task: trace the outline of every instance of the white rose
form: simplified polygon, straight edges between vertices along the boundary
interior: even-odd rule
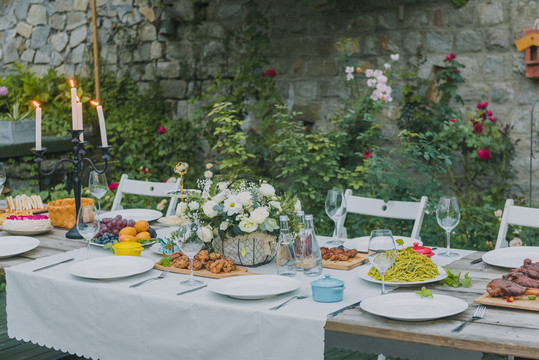
[[[185,214],[187,210],[187,204],[184,202],[180,202],[177,206],[176,210],[176,214],[177,216],[181,216]]]
[[[269,204],[270,205],[280,211],[282,211],[282,209],[281,204],[277,201],[270,201]]]
[[[197,231],[197,233],[198,237],[205,242],[210,242],[212,239],[212,231],[210,227],[209,226],[205,226],[201,228]]]
[[[229,222],[228,221],[224,221],[220,224],[219,228],[221,231],[225,231],[229,226]]]
[[[167,183],[174,183],[178,180],[174,177],[170,177],[167,181]]]
[[[400,56],[398,55],[400,54],[391,54],[390,56],[391,60],[396,61],[398,61]]]
[[[206,165],[206,169],[211,169],[213,166],[213,164],[211,163],[207,163]]]
[[[521,239],[519,238],[515,238],[509,242],[509,246],[512,247],[523,246],[523,243]]]
[[[502,217],[503,213],[503,211],[499,209],[495,211],[494,214],[496,217]]]
[[[299,201],[298,199],[294,206],[295,213],[296,212],[300,211],[302,210],[301,205],[300,199]]]
[[[252,204],[251,197],[252,197],[250,192],[246,191],[243,191],[237,195],[238,201],[240,204],[247,207],[251,205]]]
[[[250,217],[252,221],[258,224],[262,224],[266,219],[269,215],[269,214],[268,210],[264,207],[261,207],[257,208],[252,212]]]
[[[193,211],[199,209],[199,203],[195,201],[193,201],[188,204],[189,209]]]
[[[213,201],[210,200],[203,204],[202,209],[205,215],[209,217],[210,218],[212,218],[218,215],[218,212],[212,208],[217,205],[219,205]]]
[[[244,232],[249,233],[253,232],[258,228],[258,224],[254,223],[255,222],[248,220],[250,219],[244,218],[239,224],[239,228]]]
[[[227,189],[228,185],[228,182],[220,182],[218,185],[219,190],[223,191],[223,190]]]
[[[265,183],[261,185],[259,189],[260,194],[267,197],[270,197],[275,195],[275,191],[274,187],[266,183]]]
[[[208,170],[204,172],[204,177],[207,179],[209,179],[213,177],[213,172],[212,172],[209,170]]]
[[[211,199],[217,204],[221,203],[225,198],[226,196],[224,192],[220,192]]]

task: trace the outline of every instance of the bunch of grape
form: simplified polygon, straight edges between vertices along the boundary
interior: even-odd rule
[[[106,236],[110,239],[112,235],[112,240],[108,241],[108,242],[118,240],[118,236],[121,229],[128,226],[133,227],[135,226],[135,221],[131,220],[123,219],[121,215],[117,215],[116,217],[112,218],[105,218],[101,220],[100,229],[96,236],[97,238],[95,242],[97,243],[106,244],[107,242],[100,242],[102,237]]]
[[[94,242],[97,244],[105,245],[106,244],[115,242],[119,239],[111,233],[106,233],[96,238]]]

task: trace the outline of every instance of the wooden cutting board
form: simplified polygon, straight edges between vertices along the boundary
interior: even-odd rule
[[[474,300],[475,303],[486,305],[517,309],[536,311],[539,311],[539,297],[536,298],[536,300],[529,300],[527,295],[520,296],[515,298],[514,302],[508,302],[505,298],[497,297],[493,297],[486,293],[479,297]]]
[[[359,253],[353,258],[349,259],[346,261],[336,261],[322,260],[322,264],[324,268],[334,269],[341,270],[350,270],[359,266],[367,262],[368,262],[368,255],[366,254]]]
[[[261,275],[257,273],[249,273],[247,268],[245,267],[238,266],[236,270],[228,273],[213,273],[205,269],[200,270],[198,271],[194,271],[194,275],[196,276],[212,278],[225,278],[234,276],[255,275]],[[181,269],[174,267],[166,267],[155,263],[154,268],[160,270],[167,270],[171,272],[183,274],[190,274],[190,269]]]

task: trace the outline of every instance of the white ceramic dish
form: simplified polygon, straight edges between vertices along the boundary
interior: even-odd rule
[[[528,258],[535,262],[539,262],[539,247],[529,247],[526,246],[522,247],[509,247],[493,250],[483,254],[482,259],[484,262],[490,265],[507,268],[516,268],[522,266],[524,260]]]
[[[118,215],[121,215],[123,219],[131,219],[135,221],[144,220],[149,221],[154,221],[162,217],[162,213],[160,211],[149,209],[124,209],[122,210],[118,210],[104,213],[100,214],[100,219],[107,218],[113,218]]]
[[[301,284],[298,280],[284,276],[272,275],[258,275],[256,276],[241,276],[225,278],[209,283],[208,288],[215,293],[239,299],[261,299],[271,297],[293,291],[299,288]]]
[[[36,238],[24,236],[2,236],[0,239],[0,258],[5,258],[17,255],[32,250],[40,245],[40,241]]]
[[[91,240],[90,245],[98,247],[104,247],[104,244],[99,244],[92,241]],[[144,246],[142,247],[147,247],[151,246],[155,244],[155,242],[148,242],[140,245]]]
[[[343,245],[345,248],[352,249],[356,249],[361,252],[367,252],[368,250],[369,236],[360,237],[351,239],[345,241]],[[395,241],[399,239],[403,239],[404,243],[402,247],[405,248],[414,246],[414,243],[418,242],[421,247],[423,244],[421,240],[415,239],[409,237],[399,236],[393,236]],[[401,249],[401,246],[397,244],[397,249]]]
[[[468,308],[468,304],[464,301],[454,297],[443,295],[433,294],[433,297],[421,297],[413,292],[411,293],[391,293],[370,298],[362,301],[360,306],[363,310],[372,314],[396,320],[409,321],[423,321],[437,319],[446,317],[461,313]]]
[[[84,278],[101,280],[106,279],[114,279],[126,277],[143,273],[153,268],[154,262],[147,258],[132,256],[106,256],[104,257],[94,258],[82,261],[74,264],[69,268],[69,272],[75,276]]]
[[[391,286],[408,286],[421,285],[430,283],[437,282],[444,279],[448,276],[444,269],[442,267],[438,266],[439,275],[438,275],[432,279],[427,280],[423,281],[407,282],[390,282],[386,281],[385,284]],[[365,265],[367,266],[361,266],[358,271],[359,277],[364,280],[375,283],[381,284],[381,280],[377,280],[372,278],[368,275],[369,269],[370,271],[371,266]]]
[[[47,232],[53,229],[53,226],[49,226],[49,227],[37,230],[24,230],[8,229],[1,227],[0,228],[2,230],[14,235],[33,235],[42,234]]]

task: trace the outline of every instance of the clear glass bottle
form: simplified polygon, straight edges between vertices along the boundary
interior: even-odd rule
[[[296,211],[296,215],[298,223],[298,233],[295,239],[294,245],[294,249],[296,260],[296,265],[297,271],[303,271],[302,266],[303,251],[306,232],[305,229],[305,215],[304,211]]]
[[[276,254],[277,274],[279,275],[288,276],[292,277],[296,275],[296,260],[294,250],[294,242],[291,233],[290,233],[288,224],[289,218],[285,215],[280,215],[280,232],[278,245],[276,250]]]
[[[321,275],[323,270],[322,263],[322,257],[318,241],[317,240],[314,228],[313,215],[307,214],[305,217],[305,233],[304,248],[302,254],[302,265],[304,273],[307,276],[313,277]]]

